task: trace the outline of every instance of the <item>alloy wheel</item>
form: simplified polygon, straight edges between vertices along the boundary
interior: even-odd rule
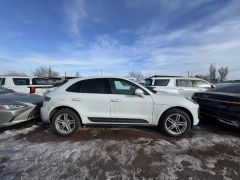
[[[165,122],[165,126],[167,131],[172,134],[175,135],[179,135],[183,133],[187,129],[188,123],[186,119],[183,115],[179,114],[170,114],[172,115],[168,116],[167,120]]]
[[[55,123],[56,129],[60,132],[64,134],[68,134],[72,132],[74,130],[75,126],[75,122],[74,118],[70,115],[66,113],[62,113],[64,114],[59,114],[61,115],[57,116]]]

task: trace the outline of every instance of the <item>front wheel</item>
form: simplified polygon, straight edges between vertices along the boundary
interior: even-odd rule
[[[60,110],[55,113],[52,119],[52,124],[53,128],[58,135],[63,136],[70,136],[76,134],[81,126],[80,119],[78,115],[73,111],[69,109],[65,108]]]
[[[191,124],[191,120],[188,114],[182,110],[178,109],[172,109],[168,111],[167,111],[160,120],[160,127],[165,134],[169,136],[176,137],[177,137],[181,136],[185,134],[190,130],[192,126]]]

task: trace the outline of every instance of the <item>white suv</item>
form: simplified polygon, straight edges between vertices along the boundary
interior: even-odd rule
[[[34,94],[42,95],[48,90],[53,87],[49,82],[48,80],[44,78],[30,77],[22,76],[24,77],[14,76],[0,76],[0,86],[7,88],[19,93],[30,93]]]
[[[186,97],[192,97],[192,95],[196,92],[206,91],[207,90],[213,87],[214,86],[210,83],[204,80],[197,78],[186,77],[174,76],[152,76],[152,77],[145,79],[145,83],[146,87],[152,90],[159,91],[164,91],[182,95]]]
[[[127,79],[114,77],[97,77],[93,78],[79,78],[70,80],[66,83],[54,90],[44,95],[44,101],[41,110],[41,117],[44,122],[50,123],[57,134],[63,136],[68,136],[77,133],[80,127],[87,125],[132,125],[159,126],[165,134],[172,136],[180,136],[188,132],[193,125],[197,125],[199,121],[198,116],[198,105],[191,100],[181,96],[167,93],[155,93],[144,87],[134,82]]]

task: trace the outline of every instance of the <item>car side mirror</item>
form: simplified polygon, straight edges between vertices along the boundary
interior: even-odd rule
[[[143,90],[139,89],[136,89],[135,92],[136,97],[137,96],[144,97],[144,93]]]

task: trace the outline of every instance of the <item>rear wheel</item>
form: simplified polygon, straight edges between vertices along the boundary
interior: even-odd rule
[[[73,111],[69,109],[65,108],[60,110],[55,113],[52,119],[52,124],[53,128],[58,135],[63,136],[70,136],[76,134],[79,130],[81,126],[80,119],[78,115]]]
[[[160,121],[160,127],[165,134],[169,136],[176,137],[182,136],[183,135],[187,133],[191,128],[191,120],[188,114],[182,110],[178,109],[171,109],[164,114]]]

